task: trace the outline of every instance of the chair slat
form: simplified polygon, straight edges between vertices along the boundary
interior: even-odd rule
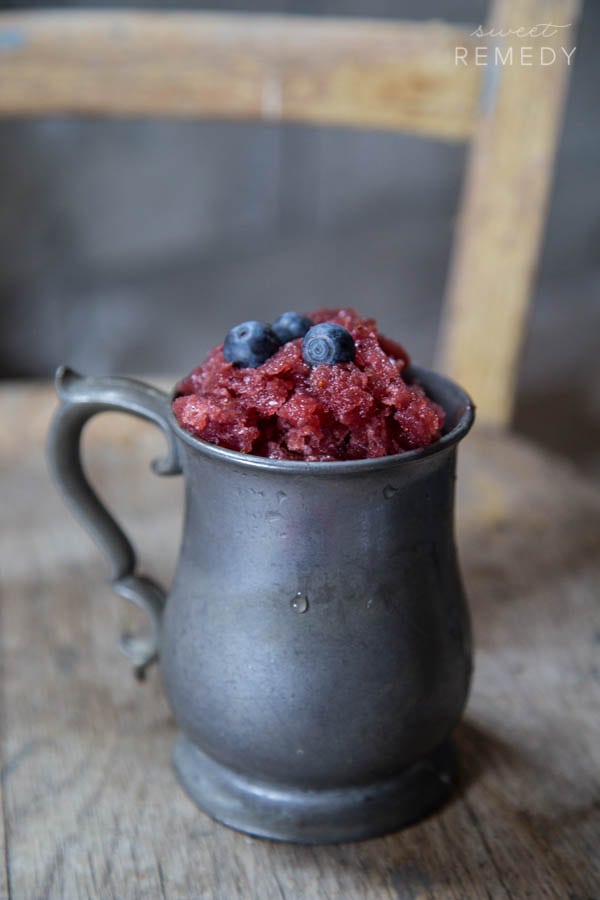
[[[286,121],[404,130],[451,140],[467,139],[474,130],[481,70],[455,64],[455,46],[473,43],[466,29],[438,22],[423,23],[210,13],[87,12],[71,11],[0,13],[0,116],[71,114],[173,117],[204,117]]]

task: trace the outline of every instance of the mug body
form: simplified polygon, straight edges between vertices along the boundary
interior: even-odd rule
[[[472,425],[473,408],[465,392],[442,377],[416,369],[416,379],[446,411],[446,434],[430,448],[381,459],[330,463],[283,462],[247,456],[198,441],[172,423],[181,445],[186,484],[186,513],[179,564],[163,617],[160,656],[165,688],[183,737],[178,743],[174,762],[185,787],[202,808],[221,821],[255,834],[311,842],[362,838],[395,828],[422,815],[445,798],[455,774],[448,737],[459,720],[467,697],[471,670],[470,628],[454,543],[454,486],[457,443]]]

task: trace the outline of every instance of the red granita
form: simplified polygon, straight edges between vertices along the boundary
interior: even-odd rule
[[[177,384],[173,408],[179,424],[197,438],[244,453],[285,460],[330,461],[380,457],[427,446],[440,437],[444,422],[444,411],[428,397],[420,386],[406,383],[402,376],[410,358],[400,345],[378,333],[375,320],[361,317],[352,309],[320,309],[307,315],[313,323],[333,322],[347,329],[355,341],[354,361],[310,366],[303,361],[301,338],[286,343],[257,368],[241,368],[225,360],[222,345],[215,347],[202,364]]]

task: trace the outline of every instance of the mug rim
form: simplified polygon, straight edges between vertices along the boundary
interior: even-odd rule
[[[258,456],[222,447],[193,436],[180,425],[172,409],[172,402],[175,396],[175,387],[169,395],[169,422],[174,432],[189,446],[206,455],[256,470],[285,472],[296,475],[313,474],[354,474],[407,464],[430,457],[457,444],[471,429],[475,416],[475,404],[467,392],[453,380],[432,370],[411,364],[406,371],[412,383],[419,384],[427,390],[427,382],[439,384],[452,390],[456,401],[465,407],[453,428],[427,447],[379,457],[350,460],[323,461],[281,460]],[[436,400],[446,413],[448,409]]]

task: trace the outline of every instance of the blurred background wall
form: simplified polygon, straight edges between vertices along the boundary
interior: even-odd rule
[[[88,373],[166,373],[178,376],[193,367],[233,324],[245,318],[271,319],[284,310],[349,305],[376,316],[383,330],[405,343],[418,363],[431,363],[465,159],[465,148],[396,134],[246,124],[52,119],[0,122],[0,375],[4,377],[47,377],[61,361]],[[598,89],[600,82],[600,4],[588,0],[579,32],[568,107],[528,337],[520,374],[516,428],[600,477],[600,131]],[[252,11],[426,19],[434,17],[478,24],[486,19],[484,0],[371,0],[311,0],[246,3]],[[140,8],[175,8],[165,2],[128,4]],[[221,11],[245,8],[241,2],[207,6]],[[36,8],[36,3],[1,3],[3,9]],[[177,8],[204,8],[204,4],[176,3]],[[109,4],[79,3],[89,9]]]

